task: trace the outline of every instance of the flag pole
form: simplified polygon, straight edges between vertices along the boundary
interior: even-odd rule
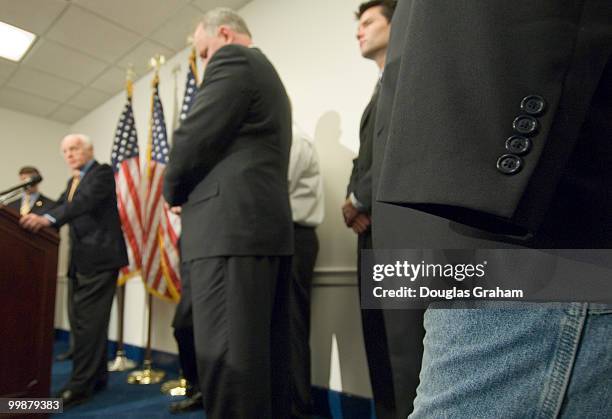
[[[165,372],[161,370],[157,370],[153,369],[152,362],[151,335],[152,337],[152,319],[153,305],[152,294],[148,293],[147,303],[148,309],[147,341],[144,360],[143,363],[143,369],[134,371],[128,375],[127,382],[130,384],[138,384],[142,385],[155,384],[159,383],[165,377]]]
[[[152,366],[152,351],[151,347],[152,325],[153,302],[152,297],[152,293],[146,290],[148,295],[147,302],[148,309],[147,332],[147,341],[142,370],[134,371],[128,375],[127,382],[130,384],[138,384],[142,385],[155,384],[159,383],[165,376],[165,372],[161,370],[155,370]],[[155,72],[154,76],[153,84],[155,88],[159,80],[159,68],[165,61],[165,57],[158,54],[149,61]],[[152,137],[150,131],[149,142],[147,152],[147,159],[150,160],[152,149],[151,139]],[[149,176],[150,167],[147,167],[147,176]],[[152,98],[152,112],[153,110],[153,96]],[[152,123],[149,130],[152,131]]]
[[[189,384],[184,375],[182,368],[179,368],[179,375],[178,379],[170,379],[163,383],[161,387],[161,392],[164,394],[174,396],[185,396],[187,393],[187,388]],[[189,58],[189,62],[190,68],[187,69],[188,73],[191,69],[197,76],[197,70],[196,72],[197,65],[196,61],[195,48],[193,48]],[[177,75],[180,70],[180,66],[178,64],[173,70],[173,74],[175,79],[174,90],[174,96],[175,102],[177,101],[178,86],[177,85]],[[178,127],[180,111],[176,102],[174,108],[173,127],[173,131]],[[187,45],[193,45],[193,40],[191,36],[187,40]]]
[[[125,287],[126,281],[120,281],[120,282],[116,290],[118,316],[117,314],[118,329],[117,349],[115,359],[108,362],[108,371],[114,372],[117,371],[124,371],[135,368],[136,364],[126,356],[124,345],[124,319],[125,297]],[[131,100],[133,92],[133,84],[134,74],[133,67],[130,63],[126,77],[126,92],[128,100]]]
[[[128,358],[125,351],[123,338],[124,332],[124,318],[125,296],[125,283],[118,286],[116,292],[117,297],[118,319],[118,336],[116,356],[114,360],[108,362],[108,371],[112,372],[117,371],[124,371],[132,369],[136,366],[135,362]]]

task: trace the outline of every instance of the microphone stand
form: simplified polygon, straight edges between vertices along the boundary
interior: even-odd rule
[[[42,177],[39,175],[35,175],[24,182],[1,192],[0,193],[0,204],[3,205],[8,200],[13,198],[23,192],[24,189],[37,184],[42,181]]]
[[[5,202],[9,201],[21,194],[25,188],[26,187],[23,187],[16,189],[4,194],[5,195],[0,195],[0,205],[5,205]]]

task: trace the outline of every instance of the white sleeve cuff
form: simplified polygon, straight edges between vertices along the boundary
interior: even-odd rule
[[[365,207],[356,197],[354,193],[355,192],[351,192],[349,196],[349,199],[355,208],[359,211],[363,211],[365,208]]]

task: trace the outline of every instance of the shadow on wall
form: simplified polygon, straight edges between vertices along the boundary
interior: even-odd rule
[[[352,230],[345,226],[342,217],[341,208],[345,200],[347,186],[355,154],[340,142],[342,132],[340,114],[335,111],[327,111],[319,117],[314,134],[314,140],[319,156],[325,196],[325,222],[317,230],[321,247],[317,262],[318,268],[335,268],[332,272],[321,272],[316,276],[312,299],[311,324],[312,378],[315,385],[366,397],[371,395],[363,344],[356,277],[356,237]]]
[[[356,267],[356,238],[352,231],[344,226],[341,212],[341,208],[344,202],[348,183],[355,154],[340,142],[341,134],[341,118],[339,113],[335,111],[327,111],[322,114],[317,123],[314,134],[314,142],[319,155],[325,198],[325,219],[321,227],[317,229],[321,246],[317,263],[318,267]]]
[[[310,341],[312,361],[312,379],[313,385],[332,389],[344,393],[366,397],[371,397],[371,391],[362,334],[361,319],[357,286],[328,286],[313,288],[312,300],[314,305],[311,314],[311,337]]]

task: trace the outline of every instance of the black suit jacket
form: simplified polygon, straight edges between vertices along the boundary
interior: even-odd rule
[[[52,200],[42,194],[40,194],[34,205],[31,209],[29,213],[40,215],[44,214],[55,205],[55,201]],[[19,212],[20,211],[22,199],[18,199],[11,202],[7,206]]]
[[[68,180],[67,189],[60,197],[55,207],[46,213],[56,219],[55,226],[60,227],[68,222],[70,229],[70,254],[69,275],[73,276],[77,272],[87,275],[103,271],[120,268],[128,264],[127,253],[117,208],[114,173],[110,165],[94,162],[80,182],[71,202],[68,202],[67,198],[73,179]]]
[[[552,1],[485,1],[452,2],[407,0],[399,3],[394,17],[377,118],[377,139],[374,154],[376,196],[379,201],[402,207],[378,204],[374,210],[374,239],[376,247],[447,247],[482,244],[483,240],[539,247],[611,247],[612,232],[612,2],[597,0]],[[507,144],[507,139],[515,134],[527,137],[521,143]]]
[[[364,206],[363,210],[368,213],[371,211],[372,201],[372,178],[371,174],[372,160],[372,152],[376,115],[376,106],[378,99],[378,84],[373,95],[362,115],[360,126],[360,143],[359,154],[353,161],[353,166],[347,190],[347,198],[352,192],[359,202]]]
[[[209,62],[202,85],[186,118],[174,134],[174,141],[164,179],[164,197],[172,205],[182,205],[181,255],[184,261],[205,257],[229,255],[287,255],[293,252],[293,234],[288,194],[287,175],[291,137],[291,117],[289,101],[281,81],[272,65],[258,49],[234,45],[227,45],[218,50]]]

